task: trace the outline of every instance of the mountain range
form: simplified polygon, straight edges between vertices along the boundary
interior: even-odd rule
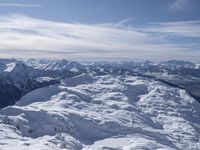
[[[15,149],[24,150],[51,150],[68,149],[77,150],[81,149],[86,150],[127,150],[132,149],[173,150],[177,149],[196,150],[200,150],[200,65],[189,62],[173,60],[165,62],[161,62],[157,63],[148,61],[142,62],[79,62],[64,60],[14,59],[2,59],[0,62],[0,85],[1,89],[0,94],[0,140],[0,149],[5,150]]]

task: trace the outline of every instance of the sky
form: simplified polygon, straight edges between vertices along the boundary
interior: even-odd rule
[[[81,60],[167,60],[171,59],[186,60],[200,62],[200,0],[16,0],[0,0],[0,58],[39,58]]]

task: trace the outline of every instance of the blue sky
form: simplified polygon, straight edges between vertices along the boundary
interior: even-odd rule
[[[109,60],[112,58],[113,60],[144,59],[156,60],[173,59],[181,59],[195,61],[200,61],[200,0],[58,0],[20,0],[16,1],[12,0],[0,0],[0,57],[5,58],[17,57],[28,58],[48,58],[57,59],[62,58],[78,60]]]

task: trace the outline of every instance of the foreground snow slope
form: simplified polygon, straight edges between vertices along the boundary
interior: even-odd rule
[[[0,119],[0,149],[3,150],[17,149],[22,150],[32,149],[43,150],[72,149],[77,150],[82,149],[87,150],[132,149],[150,149],[154,150],[169,149],[181,149],[196,150],[200,149],[200,104],[193,99],[183,90],[170,87],[160,82],[132,76],[113,76],[109,75],[101,76],[94,76],[83,75],[67,79],[61,84],[35,90],[25,95],[15,106],[11,106],[3,109]]]

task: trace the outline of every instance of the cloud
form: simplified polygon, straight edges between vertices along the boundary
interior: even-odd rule
[[[115,27],[119,27],[124,25],[124,24],[133,20],[133,18],[128,18],[126,19],[125,19],[121,21],[116,24],[115,23]]]
[[[151,28],[147,29],[135,28],[128,29],[124,26],[117,27],[105,24],[100,25],[96,24],[91,25],[75,23],[67,23],[51,21],[39,19],[17,14],[12,14],[14,15],[0,16],[0,57],[41,58],[62,58],[79,60],[102,59],[125,59],[129,58],[150,59],[159,59],[188,58],[192,59],[200,56],[200,52],[196,50],[191,53],[191,47],[187,45],[182,45],[174,44],[169,40],[160,36],[154,31],[150,32]],[[160,29],[163,24],[159,24]]]
[[[29,4],[15,3],[0,3],[0,7],[18,7],[31,8],[38,8],[43,6],[41,5]]]
[[[174,0],[172,4],[170,5],[170,9],[174,11],[181,11],[189,9],[188,8],[188,4],[189,0]]]
[[[200,38],[200,21],[198,20],[194,21],[185,21],[171,22],[155,23],[150,25],[146,28],[142,29],[143,31],[148,32],[157,33],[161,34],[165,36],[185,37],[190,38]]]

